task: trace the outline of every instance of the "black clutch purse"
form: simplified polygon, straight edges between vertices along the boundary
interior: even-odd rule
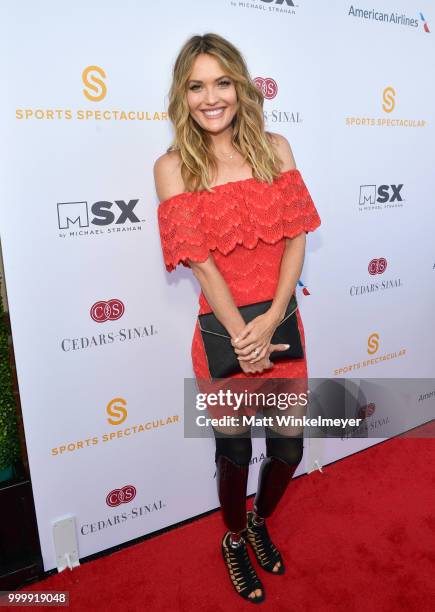
[[[198,315],[198,321],[205,349],[210,374],[213,379],[223,378],[242,371],[237,356],[231,343],[231,337],[212,311],[212,313]],[[290,344],[289,348],[283,351],[273,351],[270,355],[271,361],[304,357],[303,349],[297,320],[296,311],[298,307],[295,294],[293,295],[286,309],[285,315],[272,336],[271,343],[276,344]],[[273,300],[268,300],[239,307],[239,311],[246,323],[269,310]]]

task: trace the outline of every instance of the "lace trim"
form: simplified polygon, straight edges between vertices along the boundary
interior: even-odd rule
[[[284,173],[271,185],[251,179],[227,183],[216,187],[215,194],[204,191],[183,193],[163,201],[158,207],[158,220],[164,260],[167,270],[171,271],[180,263],[188,267],[187,259],[199,262],[205,261],[211,252],[217,249],[224,255],[229,254],[238,244],[253,250],[260,240],[272,245],[285,237],[292,238],[302,232],[312,231],[320,225],[321,221],[312,199],[299,171],[294,169]]]

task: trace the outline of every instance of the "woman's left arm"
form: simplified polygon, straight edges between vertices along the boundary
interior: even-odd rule
[[[237,340],[231,343],[240,360],[247,360],[254,363],[260,360],[267,354],[274,331],[284,316],[288,304],[295,290],[297,282],[300,277],[304,261],[306,237],[305,230],[293,238],[286,238],[285,250],[282,257],[278,284],[272,304],[268,311],[249,322],[245,327]],[[296,168],[296,163],[288,140],[282,135],[272,133],[272,140],[281,163],[281,173]],[[248,357],[257,346],[261,351],[255,359]]]
[[[296,288],[297,283],[301,275],[305,256],[306,232],[304,231],[292,239],[286,238],[286,244],[281,263],[279,280],[276,292],[270,308],[268,312],[272,318],[272,320],[276,319],[278,324],[284,316],[288,304]]]
[[[271,306],[267,312],[256,317],[245,326],[237,341],[232,344],[240,360],[244,360],[254,363],[260,360],[267,354],[274,331],[283,318],[288,304],[294,292],[302,271],[305,254],[306,234],[305,230],[291,239],[287,238],[280,266],[280,271],[278,285]],[[257,357],[253,359],[249,357],[256,346],[261,350]]]

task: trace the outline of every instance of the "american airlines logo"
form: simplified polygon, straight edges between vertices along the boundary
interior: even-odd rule
[[[63,238],[68,237],[88,236],[105,233],[112,233],[122,231],[128,231],[141,230],[145,220],[138,217],[135,210],[140,199],[133,199],[128,201],[122,200],[109,201],[101,200],[90,204],[86,201],[58,202],[57,207],[58,227],[60,231],[58,236]]]

